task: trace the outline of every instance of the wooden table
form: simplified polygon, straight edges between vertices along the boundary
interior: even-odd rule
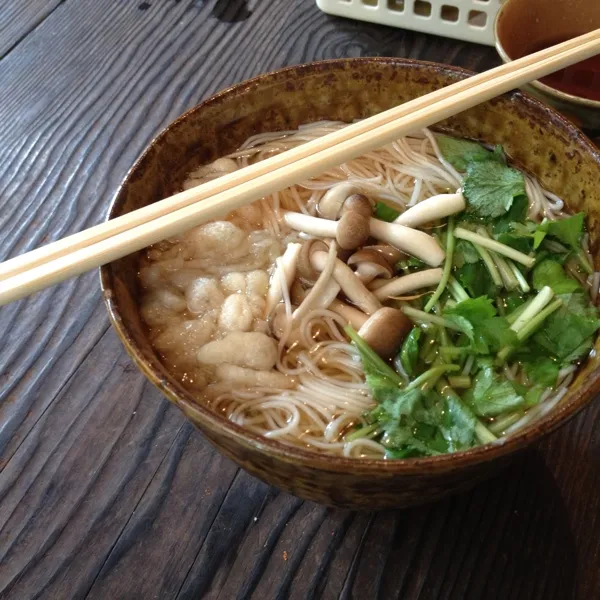
[[[270,598],[533,599],[600,598],[600,402],[516,462],[505,475],[464,495],[432,505],[405,511],[363,514],[325,508],[270,489],[219,455],[134,367],[108,324],[95,272],[0,310],[0,599],[112,599]],[[154,135],[177,115],[223,87],[268,70],[318,59],[368,55],[403,56],[450,63],[481,71],[498,63],[494,49],[324,16],[310,0],[0,0],[0,259],[103,220],[109,202],[124,174]]]

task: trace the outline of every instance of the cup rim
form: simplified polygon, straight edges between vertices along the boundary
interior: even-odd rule
[[[564,102],[578,105],[590,109],[595,109],[600,110],[600,101],[590,99],[568,93],[557,89],[542,83],[538,80],[534,80],[527,84],[551,97],[554,97]],[[503,12],[510,3],[509,0],[502,5],[495,18],[494,25],[495,48],[505,64],[515,60],[509,56],[502,44],[498,31],[499,25],[499,21]]]
[[[203,427],[221,434],[247,449],[267,454],[273,459],[291,464],[300,462],[311,467],[334,472],[403,474],[417,476],[470,467],[512,455],[544,437],[564,424],[589,404],[600,389],[600,369],[574,393],[568,404],[556,407],[518,432],[496,442],[452,453],[406,459],[364,459],[349,458],[320,453],[317,449],[306,449],[256,434],[222,417],[206,406],[193,402],[191,396],[170,378],[166,379],[157,372],[138,346],[124,321],[119,305],[115,300],[115,282],[110,263],[100,268],[100,283],[110,321],[129,354],[143,374],[189,418],[189,412],[194,413]],[[396,57],[363,57],[359,58],[332,59],[297,65],[262,74],[229,87],[207,98],[184,113],[161,130],[134,163],[123,179],[110,203],[106,219],[110,219],[119,207],[122,192],[132,176],[155,147],[173,128],[192,114],[231,96],[237,96],[260,85],[276,81],[291,74],[300,74],[314,70],[334,69],[359,63],[390,64],[402,68],[425,68],[444,73],[449,73],[458,80],[473,75],[473,71],[446,64]],[[572,123],[555,110],[523,92],[517,91],[509,93],[539,110],[552,113],[554,123],[575,131],[580,141],[594,154],[600,167],[600,153]]]

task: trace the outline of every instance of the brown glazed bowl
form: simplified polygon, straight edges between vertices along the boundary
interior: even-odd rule
[[[502,443],[437,457],[402,460],[363,460],[339,458],[296,448],[252,434],[198,403],[162,365],[152,349],[138,311],[137,256],[132,255],[101,268],[102,289],[113,326],[140,370],[193,422],[218,450],[264,481],[300,497],[325,504],[356,509],[376,509],[408,506],[431,501],[466,489],[498,472],[519,452],[566,422],[592,400],[599,388],[600,362],[597,352],[587,361],[560,405],[543,418]],[[469,76],[469,72],[448,66],[394,58],[367,58],[329,61],[293,67],[252,79],[219,93],[183,115],[160,134],[128,173],[109,210],[109,219],[159,200],[178,190],[188,171],[236,149],[249,136],[260,132],[290,129],[321,119],[349,121],[366,117]],[[441,123],[441,127],[462,136],[503,145],[511,157],[539,179],[544,186],[565,199],[570,210],[587,212],[593,254],[597,257],[600,233],[600,155],[584,135],[554,110],[517,91],[479,106]]]

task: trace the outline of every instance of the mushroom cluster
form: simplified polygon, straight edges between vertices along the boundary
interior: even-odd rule
[[[354,183],[344,182],[329,189],[318,204],[316,216],[292,211],[282,211],[282,222],[290,229],[300,233],[305,241],[289,243],[272,276],[267,301],[265,318],[270,320],[273,335],[279,339],[286,334],[285,344],[292,347],[299,339],[298,323],[313,309],[329,309],[353,326],[371,347],[384,359],[393,357],[413,325],[403,311],[383,304],[399,295],[436,285],[442,278],[441,265],[446,255],[434,236],[416,228],[465,209],[465,200],[461,193],[434,196],[405,211],[393,223],[374,218],[375,204]],[[411,256],[432,267],[409,275],[399,274],[397,264]],[[284,311],[280,302],[287,295],[292,313]]]

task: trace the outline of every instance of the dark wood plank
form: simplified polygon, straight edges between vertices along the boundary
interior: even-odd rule
[[[600,481],[600,437],[597,426],[600,407],[592,407],[534,451],[528,453],[499,478],[467,494],[431,506],[377,514],[357,514],[327,509],[272,490],[217,454],[134,369],[108,326],[99,297],[95,273],[0,310],[0,457],[0,598],[267,598],[400,598],[412,600],[479,598],[593,598],[600,587]],[[308,0],[251,2],[69,0],[50,13],[51,2],[12,2],[11,8],[29,16],[48,11],[0,63],[3,99],[0,105],[0,258],[11,255],[101,220],[110,197],[133,160],[161,127],[202,98],[234,82],[284,65],[340,56],[393,55],[444,61],[480,71],[497,63],[493,49],[325,16]]]
[[[34,29],[42,23],[64,0],[4,0],[2,4],[2,9],[0,12],[0,59],[10,52],[15,47]]]

